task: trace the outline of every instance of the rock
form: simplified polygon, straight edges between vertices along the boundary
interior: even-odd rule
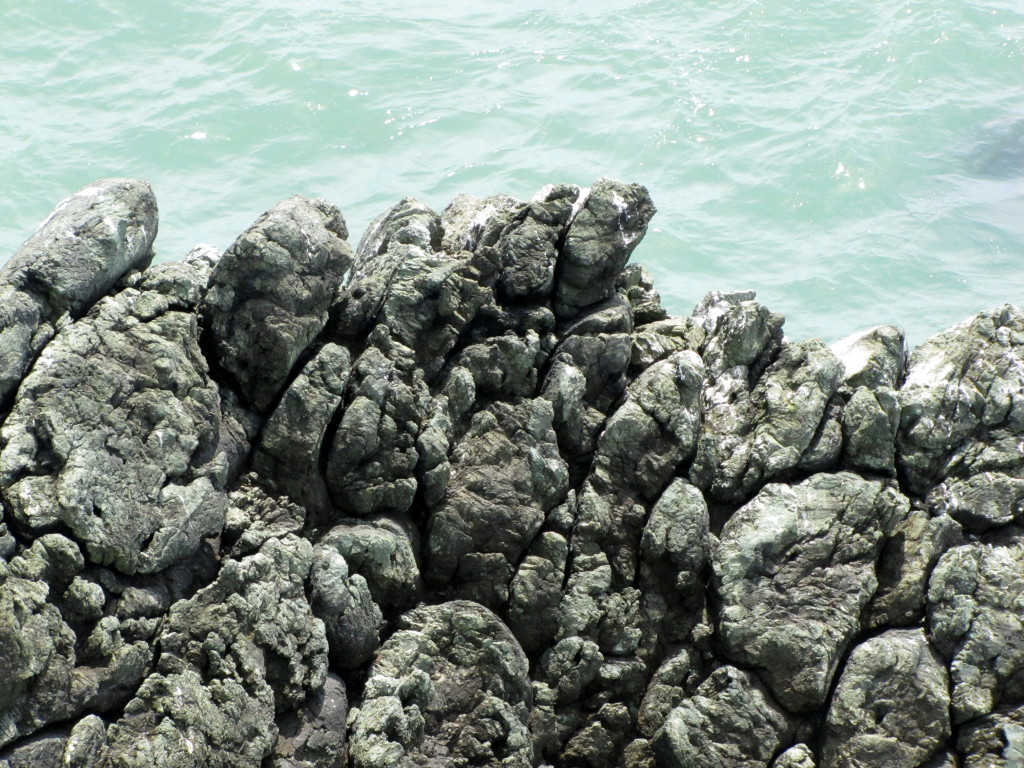
[[[348,710],[348,701],[344,682],[334,674],[328,673],[324,687],[315,693],[300,712],[282,718],[279,722],[279,734],[269,768],[340,768],[344,767],[346,722]]]
[[[144,279],[140,289],[129,288],[100,302],[88,316],[64,328],[48,345],[22,385],[12,411],[0,433],[0,487],[16,521],[37,534],[61,524],[68,527],[96,565],[110,564],[126,574],[157,571],[195,552],[203,538],[218,533],[223,525],[226,502],[214,472],[220,417],[219,395],[199,348],[196,317],[175,291],[149,290]],[[188,264],[175,267],[183,283],[199,277]]]
[[[961,723],[992,713],[997,705],[1016,703],[1024,696],[1024,617],[1019,608],[1024,590],[1024,555],[1015,536],[1010,543],[989,545],[972,543],[950,549],[940,559],[931,576],[928,589],[928,619],[929,635],[936,648],[949,662],[952,687],[952,706],[955,722]]]
[[[653,280],[646,268],[639,264],[628,264],[620,273],[616,282],[616,288],[618,293],[626,298],[631,308],[637,324],[652,324],[666,319],[667,313],[661,304],[661,296],[655,288]]]
[[[794,726],[793,718],[774,703],[768,693],[753,674],[726,665],[715,671],[697,690],[696,694],[673,709],[652,741],[659,764],[670,768],[717,768],[724,766],[742,768],[767,767],[775,753],[790,740]]]
[[[320,469],[321,458],[330,422],[341,405],[348,379],[351,360],[349,353],[342,347],[328,342],[310,361],[290,385],[264,426],[253,455],[252,468],[262,483],[308,508],[321,512],[326,511],[330,503]]]
[[[606,421],[606,415],[620,400],[626,386],[631,342],[627,331],[631,329],[631,320],[627,315],[626,321],[618,330],[624,328],[627,332],[568,335],[556,349],[542,387],[542,396],[551,401],[556,410],[555,426],[561,443],[571,454],[582,455],[594,452],[597,439]],[[606,307],[608,314],[616,316],[618,307]],[[583,323],[576,323],[567,333],[587,329],[578,327]],[[596,310],[595,314],[606,314]]]
[[[701,355],[712,379],[732,370],[732,378],[742,376],[748,389],[753,385],[776,356],[782,343],[782,327],[785,319],[755,301],[755,291],[729,292],[712,291],[707,294],[693,311],[692,316],[704,333]],[[742,367],[742,373],[735,370]]]
[[[933,514],[946,514],[956,520],[969,532],[980,533],[991,528],[1011,523],[1024,513],[1024,479],[997,472],[983,472],[964,479],[954,478],[939,484],[927,495],[927,502]]]
[[[44,320],[44,310],[33,296],[9,285],[0,285],[0,405],[5,413],[24,375],[40,351],[53,335],[55,330],[52,324]]]
[[[664,660],[654,673],[644,694],[638,714],[638,728],[646,738],[651,739],[662,727],[666,719],[675,707],[694,696],[699,686],[709,676],[705,661],[693,647],[684,647]]]
[[[705,333],[703,327],[692,317],[673,317],[638,326],[634,331],[632,345],[630,362],[633,367],[642,370],[678,351],[690,351],[699,352],[704,343]]]
[[[925,764],[950,737],[949,699],[949,678],[943,661],[931,647],[922,630],[891,630],[869,640],[854,649],[840,678],[827,715],[821,762],[822,768],[835,768],[870,764],[890,766],[894,768],[914,768]]]
[[[461,251],[475,251],[481,244],[485,245],[494,244],[509,221],[523,204],[507,195],[497,195],[482,199],[464,193],[457,196],[442,212],[442,250],[447,253],[455,254]]]
[[[964,542],[962,528],[947,515],[930,516],[921,509],[912,509],[909,515],[896,525],[882,552],[877,572],[878,588],[868,609],[867,624],[873,628],[888,626],[912,626],[918,623],[925,614],[928,580],[936,563],[947,550]]]
[[[772,764],[772,768],[817,768],[813,753],[806,744],[801,743],[793,746],[786,750],[775,759]]]
[[[553,639],[557,629],[568,555],[568,543],[563,535],[553,531],[540,533],[530,546],[510,585],[506,623],[528,653],[536,652],[549,646]]]
[[[543,299],[549,295],[553,287],[560,246],[581,190],[574,186],[560,185],[543,190],[515,216],[503,230],[498,241],[494,246],[496,261],[502,266],[498,281],[499,295],[507,302]]]
[[[106,179],[92,183],[61,202],[39,228],[0,271],[0,281],[29,293],[42,302],[47,317],[53,321],[65,312],[77,317],[111,289],[120,277],[129,271],[144,269],[152,255],[151,248],[157,233],[157,204],[151,188],[147,182],[135,179]]]
[[[416,369],[412,351],[392,340],[386,329],[378,327],[370,338],[370,344],[352,366],[345,407],[332,440],[326,463],[326,482],[334,505],[344,513],[360,516],[391,512],[405,513],[411,504],[418,484],[414,473],[419,459],[415,441],[427,414],[429,395],[420,370]]]
[[[878,586],[874,570],[886,538],[908,511],[908,502],[897,491],[878,481],[868,481],[848,473],[815,475],[792,487],[779,484],[769,485],[730,518],[722,531],[720,546],[713,559],[713,584],[721,604],[718,629],[725,651],[737,662],[757,668],[779,701],[793,712],[810,711],[824,704],[832,678],[847,645],[862,628],[861,615]]]
[[[63,768],[63,761],[67,740],[66,735],[59,733],[44,733],[33,737],[15,747],[0,754],[0,768]]]
[[[401,261],[393,276],[376,318],[377,325],[387,327],[393,338],[413,351],[417,365],[426,381],[432,382],[443,369],[447,356],[452,352],[466,328],[482,308],[493,300],[491,292],[477,283],[476,276],[469,263],[443,254],[429,254],[413,246],[403,246],[398,257]]]
[[[610,417],[599,443],[594,462],[595,471],[605,474],[613,485],[632,490],[641,498],[652,499],[659,495],[674,471],[692,455],[701,423],[699,393],[705,370],[697,356],[689,352],[679,352],[648,368],[628,387],[625,400]]]
[[[57,607],[47,601],[48,587],[42,579],[19,577],[10,573],[6,565],[0,566],[0,668],[5,684],[0,692],[0,748],[20,737],[32,733],[45,724],[65,720],[75,712],[71,698],[72,674],[75,663],[75,635],[63,621]],[[51,749],[41,745],[31,749],[29,754]]]
[[[980,718],[964,725],[960,728],[956,744],[957,750],[963,757],[963,768],[1015,768],[1020,765],[1024,759],[1024,708],[1017,707],[1002,710],[997,713]]]
[[[234,558],[238,558],[258,552],[268,540],[301,533],[305,523],[305,510],[288,500],[269,495],[255,484],[258,478],[252,474],[245,478],[239,488],[230,494],[224,529],[222,535],[222,543]]]
[[[315,616],[324,623],[331,663],[338,669],[347,671],[357,669],[368,663],[379,646],[384,622],[380,608],[374,601],[365,578],[359,574],[352,574],[344,557],[330,546],[319,545],[315,548],[309,582],[310,606]]]
[[[341,213],[323,201],[291,198],[265,214],[224,254],[200,244],[181,263],[150,266],[156,207],[141,182],[103,181],[63,204],[0,275],[0,678],[0,768],[438,768],[442,766],[803,768],[877,765],[935,768],[1024,765],[1022,562],[1024,494],[1024,313],[1008,306],[980,314],[907,355],[902,331],[882,325],[832,345],[783,340],[783,318],[757,303],[753,291],[709,293],[686,318],[667,317],[649,273],[627,261],[655,212],[644,188],[601,179],[593,188],[548,186],[532,199],[458,197],[441,215],[407,197],[376,219],[352,254]]]
[[[310,544],[293,536],[268,540],[256,555],[225,563],[216,580],[189,600],[173,605],[160,636],[157,671],[145,680],[119,720],[108,727],[105,766],[158,766],[189,768],[199,765],[256,766],[271,753],[278,736],[274,713],[296,710],[325,685],[327,645],[322,624],[312,617],[303,587],[313,558]]]
[[[866,387],[858,387],[844,406],[842,429],[844,448],[843,464],[850,469],[895,476],[895,442],[900,416],[900,406],[895,392],[890,389],[881,389],[874,391]]]
[[[348,233],[341,213],[327,202],[297,196],[282,202],[265,213],[227,250],[215,266],[201,311],[206,342],[220,366],[257,411],[268,413],[287,384],[302,353],[325,326],[334,295],[352,264],[351,248],[346,241]]]
[[[453,764],[496,764],[527,767],[532,765],[532,745],[526,723],[531,698],[527,660],[517,642],[496,616],[476,603],[457,601],[415,609],[399,618],[396,632],[381,648],[372,664],[360,708],[353,713],[349,734],[349,755],[354,768],[426,765],[432,760],[449,761]]]
[[[469,597],[495,609],[508,599],[508,590],[515,567],[543,524],[546,512],[562,502],[568,489],[567,467],[559,455],[552,425],[552,410],[549,401],[533,398],[512,406],[500,403],[487,410],[477,412],[470,427],[451,457],[451,476],[444,501],[432,514],[428,523],[426,579],[434,586],[451,585],[458,596]]]
[[[400,520],[386,517],[377,517],[363,520],[347,520],[332,528],[320,541],[321,547],[330,547],[343,556],[352,573],[361,575],[365,579],[373,599],[382,609],[389,613],[410,608],[417,602],[422,590],[422,584],[417,556],[419,549],[418,537],[412,528]]]
[[[405,198],[379,216],[368,229],[359,243],[351,269],[342,283],[330,311],[331,336],[343,341],[359,341],[373,325],[387,296],[399,268],[409,253],[432,253],[438,250],[442,224],[436,213],[420,202],[411,198]]]
[[[391,249],[391,245],[413,245],[426,251],[440,251],[442,235],[441,219],[432,209],[414,198],[406,197],[376,218],[363,235],[357,248],[352,273],[352,282],[359,283],[359,278],[376,273],[374,260]]]
[[[62,201],[0,271],[0,295],[3,299],[0,315],[0,407],[6,406],[31,363],[54,331],[54,325],[65,313],[76,318],[107,293],[125,273],[146,267],[152,257],[152,245],[157,233],[157,204],[151,188],[145,181],[130,179],[107,179],[95,182]]]
[[[736,503],[744,501],[766,482],[805,466],[812,471],[826,467],[839,456],[838,423],[829,406],[839,387],[842,366],[826,346],[818,340],[784,345],[776,359],[746,397],[746,371],[742,367],[725,372],[706,389],[703,398],[706,416],[690,475],[692,481],[718,499]]]
[[[645,187],[601,179],[594,183],[569,227],[558,266],[556,281],[556,313],[562,317],[571,317],[581,309],[609,297],[615,291],[615,281],[631,254],[646,232],[647,226],[656,211]]]
[[[679,594],[686,595],[696,589],[710,558],[709,518],[706,503],[698,490],[683,479],[676,479],[665,491],[654,505],[644,529],[641,541],[641,556],[643,564],[654,574],[671,584]]]
[[[863,387],[873,390],[885,389],[894,390],[901,386],[906,366],[907,352],[905,337],[902,330],[893,326],[877,326],[866,331],[858,332],[831,345],[831,349],[844,365],[844,385],[852,390]]]
[[[1015,307],[1009,305],[985,312],[933,337],[912,352],[906,381],[900,391],[901,421],[898,442],[898,458],[907,487],[914,493],[922,496],[947,477],[967,478],[982,472],[1007,472],[1019,474],[1020,456],[1019,445],[1024,429],[1024,313]]]

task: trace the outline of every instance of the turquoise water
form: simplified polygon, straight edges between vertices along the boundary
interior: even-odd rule
[[[263,210],[292,193],[325,197],[343,208],[355,241],[375,215],[407,194],[440,209],[459,191],[528,197],[549,181],[588,183],[601,175],[636,181],[648,186],[660,212],[634,258],[649,267],[671,312],[686,313],[707,290],[754,287],[767,306],[786,315],[789,336],[834,339],[875,322],[897,322],[915,342],[985,307],[1024,298],[1024,2],[964,0],[834,2],[717,0],[710,2],[458,2],[214,0],[210,2],[8,0],[0,29],[0,253],[12,253],[58,200],[95,178],[125,174],[150,179],[161,205],[159,258],[178,259],[197,241],[225,247]]]

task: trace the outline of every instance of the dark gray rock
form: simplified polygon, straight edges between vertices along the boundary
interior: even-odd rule
[[[959,522],[969,532],[980,533],[991,528],[1008,524],[1018,519],[1024,512],[1024,478],[1010,476],[1000,472],[982,472],[966,479],[954,478],[939,484],[927,495],[927,502],[933,514],[946,514]]]
[[[949,709],[949,678],[943,661],[931,647],[922,630],[891,630],[869,640],[854,649],[840,678],[828,711],[822,749],[822,768],[849,768],[866,765],[883,765],[893,768],[916,768],[925,764],[946,742],[951,735]]]
[[[831,345],[832,350],[842,363],[845,371],[844,385],[852,390],[861,387],[866,387],[871,390],[887,389],[896,390],[902,385],[907,359],[907,348],[903,330],[893,326],[878,326],[853,334]]]
[[[77,317],[111,289],[120,277],[130,271],[146,268],[152,255],[151,248],[157,233],[157,204],[151,188],[147,182],[135,179],[104,179],[88,185],[60,203],[38,229],[0,271],[0,281],[32,295],[43,303],[45,317],[53,321],[65,312]]]
[[[422,765],[504,765],[525,768],[532,765],[532,745],[526,723],[531,697],[526,656],[516,640],[496,616],[476,603],[459,601],[417,608],[398,619],[396,633],[387,640],[373,661],[361,704],[350,719],[349,746],[351,764],[356,768],[408,767]]]
[[[218,533],[223,525],[226,502],[218,487],[215,466],[220,417],[219,395],[198,345],[198,329],[190,287],[206,281],[202,265],[190,263],[158,267],[136,287],[102,300],[88,316],[64,328],[45,349],[22,385],[12,411],[0,433],[0,483],[5,501],[19,524],[36,533],[64,524],[84,546],[92,562],[112,565],[125,573],[157,571],[195,552],[203,538]]]
[[[931,576],[928,591],[928,624],[930,640],[949,663],[952,686],[952,705],[955,721],[960,723],[992,713],[997,705],[1015,703],[1024,698],[1024,616],[1019,608],[1024,592],[1024,555],[1015,536],[1013,542],[991,545],[972,543],[951,549],[942,556]]]
[[[305,510],[287,499],[269,495],[257,485],[258,478],[251,474],[243,479],[239,487],[229,495],[229,502],[221,542],[225,549],[233,557],[238,558],[258,552],[269,539],[281,538],[289,534],[300,534],[305,524]]]
[[[17,738],[32,733],[45,724],[64,720],[73,714],[74,706],[70,699],[73,669],[75,664],[75,635],[63,620],[56,606],[47,601],[49,588],[42,579],[17,577],[11,573],[6,565],[0,565],[0,673],[6,681],[0,693],[0,747],[8,745]]]
[[[936,563],[947,550],[964,542],[962,528],[947,515],[931,516],[921,509],[912,509],[908,516],[896,525],[881,554],[877,571],[878,589],[872,600],[867,616],[867,624],[873,628],[885,626],[906,627],[918,624],[925,614],[928,581]]]
[[[678,351],[690,351],[699,352],[705,341],[705,332],[703,326],[693,317],[672,317],[637,326],[633,334],[630,363],[633,367],[642,370]]]
[[[772,764],[772,768],[817,768],[813,753],[806,744],[801,743],[793,746],[786,750],[775,759]]]
[[[326,481],[334,505],[344,513],[360,516],[391,512],[405,513],[411,504],[418,485],[415,472],[419,457],[416,446],[417,436],[429,410],[429,395],[420,370],[416,367],[412,351],[393,340],[385,328],[379,326],[370,337],[370,344],[352,366],[344,410],[331,443],[326,464]]]
[[[542,396],[551,401],[556,410],[555,424],[560,444],[571,454],[582,455],[594,452],[597,439],[606,422],[606,415],[620,400],[628,382],[627,371],[630,359],[632,319],[627,314],[621,324],[614,321],[622,317],[621,306],[607,306],[610,302],[601,305],[606,311],[598,310],[568,330],[565,338],[554,351],[549,370],[542,386]],[[616,332],[583,333],[589,329],[582,325],[596,314],[614,320],[609,325],[594,330],[612,330]]]
[[[376,219],[363,236],[358,246],[352,266],[342,283],[331,309],[331,334],[339,339],[358,342],[372,326],[389,292],[398,270],[409,253],[432,253],[437,251],[441,234],[441,222],[436,213],[418,201],[406,197]]]
[[[667,313],[661,304],[661,296],[655,288],[653,280],[649,272],[642,265],[634,263],[626,266],[619,275],[616,282],[616,291],[627,300],[632,310],[637,325],[659,322],[667,318]]]
[[[794,486],[771,484],[731,517],[722,531],[720,546],[713,559],[715,589],[721,604],[719,624],[720,640],[731,658],[758,669],[781,703],[796,713],[821,707],[846,646],[862,628],[861,615],[877,588],[876,563],[886,538],[908,511],[908,501],[891,487],[847,473],[816,475]]]
[[[454,254],[462,251],[474,252],[480,245],[493,245],[509,222],[524,205],[508,195],[501,194],[482,199],[464,193],[459,195],[442,211],[442,251]]]
[[[35,357],[54,332],[55,325],[63,315],[78,317],[109,291],[125,273],[145,268],[152,257],[152,245],[157,233],[158,219],[156,201],[149,183],[134,179],[107,179],[94,182],[61,202],[0,271],[0,293],[3,308],[0,312],[0,407],[6,406]]]
[[[767,767],[779,748],[790,742],[795,724],[791,716],[778,706],[753,674],[727,666],[717,670],[697,689],[696,694],[673,709],[652,741],[659,765],[668,768],[744,768]]]
[[[262,483],[308,508],[324,513],[330,504],[320,465],[329,425],[342,402],[349,376],[351,360],[348,350],[329,342],[321,348],[289,386],[263,428],[252,459],[252,469]]]
[[[427,381],[433,381],[443,368],[448,354],[452,352],[465,329],[483,307],[493,301],[492,292],[477,283],[474,271],[468,262],[445,254],[429,254],[413,246],[401,246],[397,256],[401,261],[394,274],[376,317],[376,323],[387,327],[397,341],[413,350],[417,364]]]
[[[652,739],[664,724],[666,719],[675,707],[694,696],[700,685],[708,676],[706,661],[698,651],[690,645],[681,649],[664,660],[654,673],[644,694],[638,713],[638,729],[645,738]]]
[[[229,248],[215,265],[202,309],[205,340],[222,368],[256,410],[267,414],[292,376],[292,370],[302,353],[324,327],[336,292],[352,263],[351,247],[346,242],[348,233],[341,213],[327,202],[297,196],[282,202],[265,213]]]
[[[575,186],[560,185],[544,189],[515,216],[503,230],[494,246],[494,260],[502,267],[498,283],[499,295],[504,301],[511,302],[544,299],[549,295],[554,285],[555,269],[561,243],[581,191]]]
[[[508,599],[508,590],[516,565],[543,524],[546,512],[562,502],[568,489],[568,470],[558,451],[549,401],[537,398],[513,406],[500,403],[474,415],[470,428],[451,456],[451,476],[444,501],[430,516],[426,541],[427,561],[425,576],[433,586],[451,585],[459,597],[469,597],[496,609]]]
[[[563,535],[553,531],[540,533],[530,546],[510,585],[506,622],[526,652],[531,653],[549,647],[557,630],[568,555],[568,543]]]
[[[960,728],[956,744],[957,749],[963,758],[963,768],[1016,768],[1024,763],[1024,707],[1005,709],[966,724]]]
[[[99,717],[90,715],[77,722],[72,729],[62,728],[47,730],[21,742],[16,746],[0,753],[0,768],[92,768],[98,764],[101,757],[105,738],[105,726]]]
[[[441,250],[442,226],[441,218],[430,208],[416,199],[406,197],[376,218],[363,235],[357,247],[352,272],[351,283],[358,283],[360,278],[378,272],[375,268],[375,259],[390,250],[393,245],[414,245],[423,250],[432,252]]]
[[[686,595],[696,589],[709,560],[711,549],[708,510],[703,497],[697,489],[682,479],[676,479],[665,491],[654,505],[644,529],[641,541],[641,557],[643,564],[657,577],[668,581],[680,595]]]
[[[839,386],[843,369],[838,360],[821,341],[812,340],[785,346],[748,395],[746,381],[750,371],[742,366],[727,370],[709,384],[704,393],[705,419],[690,477],[694,483],[715,497],[727,502],[743,502],[766,482],[801,468],[816,470],[829,466],[837,457],[840,447],[838,418],[829,407]]]
[[[646,232],[647,226],[656,210],[645,187],[600,178],[590,189],[569,228],[559,262],[556,277],[556,313],[562,317],[571,317],[581,309],[611,296],[615,289],[615,281],[631,254]]]
[[[199,245],[180,263],[148,267],[156,215],[146,186],[115,179],[66,201],[0,275],[0,717],[0,768],[398,768],[489,765],[594,768],[910,766],[924,768],[1024,765],[1021,516],[1024,499],[1024,313],[1010,306],[982,313],[907,355],[903,332],[884,325],[833,344],[783,341],[783,318],[757,303],[753,292],[709,293],[688,318],[668,318],[648,272],[627,262],[654,210],[643,187],[602,180],[592,188],[548,186],[532,199],[458,197],[441,215],[407,197],[374,221],[353,256],[340,212],[325,202],[294,198],[269,211],[225,253]]]
[[[216,580],[189,600],[176,603],[170,611],[160,637],[157,671],[145,680],[119,720],[108,727],[104,768],[223,766],[257,766],[270,755],[277,740],[276,712],[295,711],[326,684],[327,646],[322,623],[313,618],[304,592],[312,561],[312,547],[306,542],[293,536],[269,539],[255,555],[225,562]]]
[[[351,573],[345,558],[330,546],[318,545],[315,549],[309,584],[310,606],[315,616],[324,623],[331,663],[338,669],[347,671],[357,669],[368,663],[379,646],[384,622],[380,608],[374,601],[364,576]]]
[[[360,574],[365,580],[374,601],[388,613],[411,608],[418,600],[422,591],[422,584],[417,556],[419,545],[417,531],[401,520],[385,517],[376,517],[363,520],[346,520],[332,528],[320,541],[321,547],[330,547],[343,556],[353,574]]]
[[[67,739],[67,735],[59,732],[44,732],[24,741],[14,748],[0,752],[0,768],[63,768],[63,761]]]
[[[912,352],[907,377],[900,392],[901,420],[898,443],[898,457],[907,487],[914,493],[924,496],[935,485],[950,477],[965,478],[983,472],[1003,472],[1020,475],[1020,444],[1024,429],[1024,312],[1008,305],[983,312],[951,329],[933,337]]]
[[[278,719],[279,735],[269,764],[270,768],[341,768],[345,765],[346,721],[348,710],[348,699],[343,681],[332,673],[328,673],[324,687],[313,693],[302,710]]]
[[[645,370],[627,388],[625,400],[611,415],[599,441],[594,463],[595,472],[606,475],[612,485],[633,491],[640,498],[652,500],[658,496],[675,470],[692,455],[701,425],[700,390],[704,375],[704,368],[699,358],[692,352],[676,352]]]
[[[704,333],[701,354],[712,380],[726,372],[733,371],[732,377],[738,377],[741,373],[749,389],[774,359],[782,343],[782,327],[785,319],[755,301],[755,291],[731,292],[712,291],[708,293],[694,309],[692,315]],[[743,372],[732,370],[741,367]]]

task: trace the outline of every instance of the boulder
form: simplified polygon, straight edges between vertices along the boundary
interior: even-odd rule
[[[229,248],[215,265],[201,310],[205,342],[219,366],[257,412],[268,413],[293,376],[293,369],[302,354],[326,325],[331,304],[353,261],[347,229],[340,211],[324,201],[297,196],[282,202],[265,213]]]
[[[531,697],[527,660],[518,642],[495,615],[476,603],[459,601],[417,608],[397,619],[396,632],[383,644],[370,669],[362,701],[350,720],[349,755],[353,768],[409,767],[439,761],[454,764],[487,764],[526,768],[532,765],[532,745],[526,723]]]
[[[136,288],[128,288],[99,302],[87,316],[65,327],[48,345],[21,386],[13,408],[0,433],[0,488],[14,518],[28,530],[37,533],[65,525],[95,564],[111,565],[126,574],[155,572],[194,553],[204,537],[218,534],[224,522],[226,500],[216,473],[221,401],[199,346],[199,330],[193,304],[197,291],[181,290],[205,282],[203,267],[192,262],[153,269]]]
[[[571,318],[583,308],[607,298],[614,292],[616,279],[645,233],[649,222],[656,211],[646,188],[600,178],[583,198],[575,203],[580,206],[568,229],[558,266],[555,281],[555,304],[557,315]]]
[[[949,708],[949,678],[944,662],[932,648],[923,630],[890,630],[859,645],[853,650],[839,680],[827,714],[822,751],[821,768],[849,768],[866,765],[884,765],[893,768],[916,768],[925,764],[944,745],[951,735]]]
[[[825,703],[833,676],[848,644],[862,628],[862,615],[877,587],[876,564],[886,539],[908,512],[908,501],[891,486],[847,473],[829,474],[821,473],[793,486],[770,484],[730,518],[722,530],[719,547],[713,559],[713,586],[721,604],[718,629],[725,652],[739,663],[757,668],[779,701],[793,712],[812,711]]]
[[[970,543],[950,549],[939,560],[930,578],[928,590],[928,619],[929,635],[934,645],[949,663],[952,692],[952,710],[957,724],[992,713],[998,705],[1017,703],[1024,695],[1024,616],[1019,607],[1024,595],[1024,554],[1019,546],[1019,534],[1008,541],[987,544]]]
[[[793,718],[777,705],[754,674],[728,666],[717,669],[699,688],[694,695],[672,710],[652,741],[659,765],[668,768],[766,768],[780,748],[790,741],[795,725]]]
[[[1007,472],[1012,475],[1020,475],[1020,447],[1024,426],[1024,312],[1009,304],[977,315],[947,331],[934,336],[912,352],[905,382],[900,391],[901,419],[897,444],[899,464],[907,487],[914,493],[923,496],[946,478],[966,478],[984,472]]]

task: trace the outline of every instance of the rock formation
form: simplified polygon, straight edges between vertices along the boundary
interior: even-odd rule
[[[401,768],[453,766],[679,768],[1007,768],[1024,764],[1024,314],[1010,305],[981,313],[908,352],[901,330],[879,326],[832,345],[784,338],[782,317],[758,303],[753,292],[709,293],[689,317],[669,317],[644,268],[627,263],[656,211],[644,187],[601,179],[590,188],[551,185],[529,201],[462,195],[440,214],[409,198],[380,215],[354,249],[341,213],[327,202],[294,197],[270,209],[224,253],[200,245],[178,263],[152,263],[156,200],[144,181],[98,181],[62,203],[0,272],[0,674],[0,768]]]

